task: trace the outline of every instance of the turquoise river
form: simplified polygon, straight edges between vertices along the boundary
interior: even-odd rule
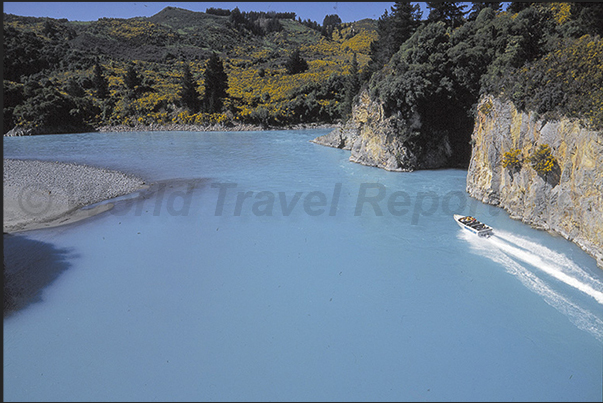
[[[27,304],[4,318],[4,401],[602,401],[603,348],[603,272],[592,257],[567,240],[511,219],[504,210],[477,202],[465,193],[467,170],[453,169],[397,173],[350,163],[349,152],[310,143],[327,129],[249,132],[148,132],[47,135],[4,139],[4,157],[80,163],[134,173],[153,185],[149,190],[113,199],[114,209],[73,224],[4,236],[4,254],[13,272],[21,272]],[[495,229],[492,238],[482,239],[462,230],[451,217],[456,213],[473,215]]]

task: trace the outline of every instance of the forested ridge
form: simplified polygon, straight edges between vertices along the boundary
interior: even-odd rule
[[[603,6],[599,3],[511,3],[505,11],[497,2],[477,3],[427,2],[429,13],[423,17],[417,4],[397,2],[378,19],[343,24],[337,15],[326,16],[322,23],[296,18],[294,13],[245,13],[238,10],[208,9],[203,13],[169,7],[149,18],[115,19],[103,18],[93,22],[73,22],[62,19],[20,17],[4,13],[4,133],[13,128],[59,127],[61,132],[110,125],[245,123],[284,127],[299,123],[332,123],[347,119],[356,95],[364,88],[385,105],[386,113],[400,115],[420,133],[450,132],[455,153],[466,155],[478,98],[486,92],[512,101],[521,109],[533,111],[550,120],[564,115],[582,120],[584,124],[600,130],[603,126]]]

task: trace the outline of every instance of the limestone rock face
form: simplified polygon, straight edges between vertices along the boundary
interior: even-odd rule
[[[339,126],[329,133],[310,141],[318,144],[340,149],[351,150],[353,144],[359,135],[360,129],[360,125],[350,120],[344,124]]]
[[[335,129],[331,133],[314,139],[315,143],[332,147],[351,150],[350,161],[391,171],[412,171],[416,169],[432,169],[445,167],[452,152],[447,136],[435,141],[425,141],[426,136],[419,131],[421,123],[409,123],[397,115],[385,116],[382,104],[370,98],[368,91],[363,91],[360,95],[360,101],[354,105],[351,118],[343,125]]]
[[[511,216],[537,228],[555,232],[570,240],[595,257],[599,267],[603,268],[603,132],[587,130],[576,121],[565,119],[558,121],[543,121],[533,113],[519,113],[511,102],[503,102],[491,96],[483,96],[479,103],[472,139],[473,149],[467,177],[467,190],[470,195],[486,203],[502,206]],[[536,172],[526,159],[542,144],[549,145],[557,162],[555,171],[544,177]],[[519,149],[521,167],[517,169],[503,168],[504,153]]]

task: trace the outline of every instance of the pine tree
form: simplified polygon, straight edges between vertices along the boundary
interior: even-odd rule
[[[124,83],[131,94],[134,94],[142,84],[142,80],[136,71],[133,64],[130,64],[125,74],[124,79]]]
[[[455,28],[463,24],[464,20],[464,16],[466,13],[464,10],[467,6],[458,2],[427,2],[427,6],[430,10],[428,18],[428,22],[444,21],[449,27]]]
[[[483,9],[487,8],[491,8],[495,11],[500,11],[502,7],[502,2],[473,2],[466,20],[470,21],[474,21]]]
[[[106,99],[109,95],[108,84],[108,80],[104,77],[102,68],[97,61],[93,69],[93,84],[96,91],[96,96],[100,99]]]
[[[228,81],[228,77],[224,70],[222,61],[216,53],[212,53],[207,63],[206,69],[204,73],[205,92],[205,96],[203,100],[203,106],[206,113],[218,113],[222,111],[223,103],[223,99],[227,97]]]
[[[289,58],[285,63],[285,67],[287,71],[287,73],[291,75],[303,72],[308,69],[308,64],[306,60],[301,57],[300,49],[295,49],[292,53]]]
[[[194,113],[198,112],[199,108],[199,101],[196,83],[190,70],[189,64],[185,62],[183,69],[183,75],[181,87],[179,94],[180,95],[182,104],[190,111]]]
[[[86,94],[83,88],[82,87],[74,77],[70,77],[67,81],[66,85],[65,86],[65,92],[74,97],[84,97]]]
[[[512,2],[508,5],[507,10],[507,12],[512,13],[518,13],[523,10],[531,7],[533,3],[527,2]]]
[[[412,36],[420,24],[422,13],[418,4],[414,4],[398,1],[390,8],[391,14],[386,10],[383,15],[379,18],[377,30],[379,35],[379,39],[371,43],[370,50],[371,61],[369,63],[368,74],[372,73],[381,69],[398,50],[403,43]]]
[[[581,34],[599,35],[603,35],[603,3],[597,2],[577,2],[572,4],[572,13],[576,15],[577,23],[581,30]]]
[[[350,75],[348,76],[344,85],[344,100],[342,104],[342,115],[347,118],[351,115],[353,104],[353,99],[358,93],[360,89],[361,84],[359,74],[359,66],[357,60],[356,54],[354,52],[352,62],[350,68]]]
[[[337,14],[324,16],[323,25],[321,30],[321,34],[328,39],[332,39],[332,35],[335,29],[341,25],[342,21]]]

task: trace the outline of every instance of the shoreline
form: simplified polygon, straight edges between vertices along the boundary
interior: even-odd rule
[[[101,126],[88,130],[83,129],[75,132],[73,128],[30,128],[28,129],[15,127],[3,135],[6,137],[16,137],[36,135],[55,134],[92,133],[123,132],[177,131],[204,132],[229,132],[252,131],[287,130],[326,129],[334,129],[340,126],[342,123],[303,123],[285,126],[272,126],[248,124],[236,123],[238,124],[209,124],[205,125],[183,124],[170,123],[165,125],[157,124],[143,125],[145,124],[137,124],[133,126],[125,125],[109,125]]]
[[[96,204],[149,188],[144,179],[123,172],[73,163],[23,159],[4,158],[3,187],[3,233],[14,233],[54,227],[77,222],[112,209],[115,205],[110,202],[94,206]],[[339,124],[310,123],[284,127],[263,127],[258,125],[238,124],[233,126],[217,125],[193,125],[171,124],[167,125],[105,126],[95,128],[95,132],[177,131],[214,132],[321,129],[334,129]],[[51,131],[38,128],[34,130],[14,129],[3,135],[7,137],[52,134]]]
[[[143,131],[183,131],[206,132],[223,132],[254,131],[285,130],[321,129],[333,129],[339,125],[337,124],[314,123],[304,124],[299,124],[281,127],[279,126],[268,126],[248,124],[222,125],[224,124],[206,125],[178,124],[173,124],[162,125],[158,124],[129,126],[125,125],[103,126],[96,128],[96,132],[120,132]]]
[[[3,233],[13,233],[59,226],[76,222],[110,210],[114,203],[107,203],[94,206],[92,205],[148,188],[144,179],[122,172],[79,164],[34,160],[5,159],[3,177]]]

